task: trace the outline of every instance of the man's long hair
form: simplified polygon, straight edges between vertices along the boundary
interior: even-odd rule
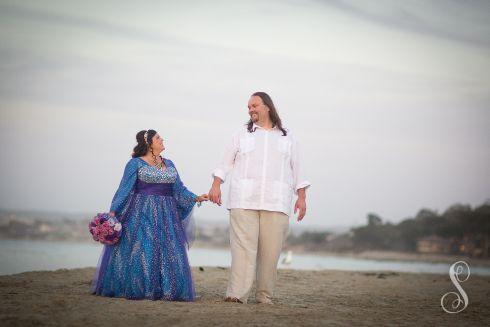
[[[282,123],[273,102],[271,98],[267,93],[263,92],[256,92],[251,95],[260,97],[265,105],[270,109],[269,114],[271,120],[273,125],[273,127],[277,127],[278,129],[282,131],[284,137],[285,136],[287,135],[287,131],[282,127]],[[250,133],[254,132],[252,119],[250,119],[247,124],[247,129],[249,133]]]

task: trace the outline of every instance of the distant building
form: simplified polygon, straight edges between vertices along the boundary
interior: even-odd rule
[[[452,240],[448,239],[435,235],[425,237],[421,238],[417,241],[417,252],[421,253],[444,254],[448,254],[452,252],[452,244],[453,244]]]
[[[485,253],[485,244],[484,240],[478,239],[475,238],[470,235],[465,235],[458,243],[458,249],[459,253],[477,257],[487,256],[488,251],[488,247],[487,249],[487,253]]]

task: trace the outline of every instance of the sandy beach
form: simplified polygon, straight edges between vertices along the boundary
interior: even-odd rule
[[[472,276],[462,285],[469,298],[469,305],[463,312],[456,314],[445,313],[440,306],[440,299],[443,293],[456,290],[447,275],[380,272],[312,271],[279,270],[275,305],[260,305],[255,303],[252,293],[248,304],[224,303],[222,299],[227,283],[228,269],[217,267],[193,267],[193,273],[198,297],[196,302],[190,303],[141,300],[133,301],[117,298],[108,298],[91,295],[88,291],[95,268],[29,272],[14,275],[0,276],[0,326],[85,326],[89,325],[112,326],[223,326],[227,325],[280,326],[308,326],[331,325],[346,326],[355,324],[370,325],[394,325],[419,326],[464,325],[481,326],[490,325],[490,277]]]

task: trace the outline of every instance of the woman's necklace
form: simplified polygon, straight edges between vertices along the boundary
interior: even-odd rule
[[[155,156],[153,157],[155,166],[157,169],[164,170],[164,162],[162,157],[160,156],[159,155],[160,161],[160,162],[157,161],[157,157]]]

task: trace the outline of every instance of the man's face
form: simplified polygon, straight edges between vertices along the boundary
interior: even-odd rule
[[[258,122],[261,117],[265,117],[270,114],[269,113],[269,108],[263,103],[262,99],[258,96],[252,96],[249,101],[248,104],[248,112],[251,118],[251,119],[254,123]]]

